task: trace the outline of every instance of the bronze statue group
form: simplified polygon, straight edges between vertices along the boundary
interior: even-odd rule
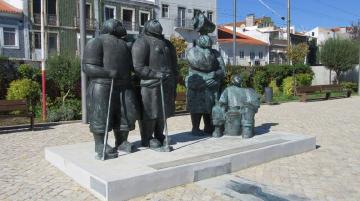
[[[164,129],[167,130],[166,119],[174,115],[178,71],[176,50],[169,40],[165,39],[162,33],[163,29],[158,20],[151,20],[146,23],[141,33],[134,43],[126,41],[127,31],[119,20],[111,19],[104,23],[101,34],[87,43],[83,58],[83,70],[89,78],[89,85],[87,91],[87,102],[88,120],[95,142],[96,159],[109,159],[118,157],[118,151],[133,152],[133,146],[127,139],[130,131],[135,129],[135,122],[138,121],[141,135],[141,146],[159,150],[170,151],[167,137],[164,133]],[[189,73],[185,80],[187,91],[187,108],[191,115],[191,121],[193,126],[192,134],[199,135],[209,134],[219,138],[223,135],[241,135],[245,138],[253,137],[254,116],[260,105],[259,97],[252,88],[241,88],[241,75],[235,75],[231,86],[224,89],[223,82],[225,75],[225,64],[219,52],[212,48],[213,43],[211,37],[207,35],[215,30],[215,25],[206,18],[201,12],[194,19],[194,28],[201,35],[194,41],[194,46],[187,51],[187,58],[189,65]],[[111,147],[106,143],[109,130],[113,130],[115,138],[115,148]],[[205,126],[203,131],[199,128],[202,117]]]

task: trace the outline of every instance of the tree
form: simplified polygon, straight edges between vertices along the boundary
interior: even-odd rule
[[[180,58],[180,57],[185,51],[187,47],[186,41],[182,38],[173,36],[171,36],[170,41],[174,46],[176,49],[176,53],[178,58]]]
[[[80,80],[80,71],[81,73],[80,59],[77,57],[62,55],[57,55],[50,57],[47,61],[47,72],[48,78],[53,80],[54,82],[60,89],[60,90],[61,95],[63,106],[67,97],[68,97],[72,90],[74,90],[76,85],[76,82]]]
[[[305,58],[308,54],[309,50],[309,46],[305,43],[301,43],[290,47],[289,52],[289,57],[292,62],[293,65],[298,64],[303,64],[305,62]]]
[[[354,68],[354,64],[358,63],[358,53],[359,49],[357,43],[351,40],[347,39],[336,38],[334,39],[328,39],[323,46],[320,53],[322,63],[329,69],[335,71],[336,75],[336,80],[338,84],[339,82],[340,74]]]
[[[351,26],[350,35],[352,39],[356,41],[360,41],[360,20],[356,21],[358,22],[353,22]]]

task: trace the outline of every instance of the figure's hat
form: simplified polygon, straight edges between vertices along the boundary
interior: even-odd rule
[[[202,35],[206,35],[206,34],[214,32],[216,28],[215,24],[208,19],[205,15],[204,12],[199,12],[193,19],[193,23],[194,29]]]

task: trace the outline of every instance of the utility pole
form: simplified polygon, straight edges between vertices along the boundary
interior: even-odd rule
[[[45,121],[46,121],[47,117],[46,100],[46,77],[45,66],[46,54],[45,49],[46,51],[45,42],[45,0],[41,0],[41,63],[42,81],[42,120]]]
[[[358,95],[360,95],[360,38],[358,38],[359,48],[359,59],[358,72],[359,76],[358,77]],[[359,26],[358,29],[360,28]]]
[[[237,13],[236,8],[237,3],[236,1],[238,0],[233,0],[233,19],[234,17],[233,22],[233,66],[236,66],[236,17]]]
[[[86,11],[86,0],[80,0],[80,7],[79,5],[80,11],[80,53],[81,61],[81,93],[82,113],[82,123],[87,123],[87,119],[86,100],[86,94],[87,82],[87,78],[86,74],[82,71],[83,67],[83,61],[82,63],[84,50],[85,49],[86,37]]]
[[[290,66],[290,61],[289,52],[291,43],[290,34],[291,19],[290,6],[290,0],[288,0],[287,11],[287,41],[288,53],[287,51],[288,55],[288,62],[287,62]]]

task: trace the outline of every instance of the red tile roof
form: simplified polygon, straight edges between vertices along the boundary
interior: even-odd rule
[[[265,46],[269,45],[267,43],[257,39],[251,37],[240,33],[236,33],[236,42],[239,43],[253,45],[260,45]],[[220,27],[222,26],[218,27],[218,42],[221,43],[229,43],[233,42],[233,31],[224,27]]]
[[[3,0],[0,0],[0,12],[7,13],[15,14],[19,14],[23,12],[19,9],[14,7]]]

